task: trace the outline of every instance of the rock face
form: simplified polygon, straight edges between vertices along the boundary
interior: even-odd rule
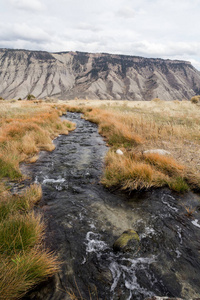
[[[118,100],[122,99],[133,100],[150,100],[157,97],[165,100],[184,99],[188,99],[195,95],[200,93],[200,72],[195,69],[189,62],[174,60],[152,59],[140,57],[106,54],[95,54],[75,52],[50,53],[42,51],[12,50],[10,49],[0,49],[0,96],[7,99],[16,98],[25,98],[28,94],[32,94],[38,98],[43,98],[47,96],[62,99],[86,98],[91,99],[113,99]]]

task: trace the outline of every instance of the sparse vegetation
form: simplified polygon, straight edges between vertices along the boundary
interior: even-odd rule
[[[40,199],[42,195],[41,187],[36,184],[32,185],[24,190],[21,194],[13,195],[9,192],[9,180],[17,180],[23,177],[19,168],[19,162],[26,160],[33,163],[37,158],[37,153],[42,149],[49,151],[55,148],[51,140],[59,134],[67,134],[69,130],[73,130],[76,126],[72,123],[67,121],[63,121],[58,117],[64,113],[66,109],[64,105],[57,105],[56,107],[50,104],[42,104],[39,102],[37,106],[31,102],[20,101],[16,103],[7,102],[1,105],[0,120],[0,178],[4,180],[4,184],[0,183],[0,192],[1,196],[0,205],[0,299],[17,299],[22,297],[29,289],[42,280],[49,276],[53,275],[58,269],[58,263],[53,255],[43,248],[42,242],[44,231],[44,225],[41,218],[38,214],[33,213],[33,207]]]
[[[193,217],[194,211],[195,213],[196,208],[192,208],[184,205],[183,206],[185,210],[185,216],[190,217],[190,218]]]
[[[200,103],[200,95],[197,95],[195,96],[190,99],[191,103],[195,104]]]

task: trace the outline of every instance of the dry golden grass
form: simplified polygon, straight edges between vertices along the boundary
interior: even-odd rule
[[[178,175],[179,176],[183,176],[184,174],[185,168],[184,166],[177,163],[178,162],[174,160],[174,158],[156,153],[146,153],[148,154],[144,154],[144,160],[151,165],[155,166],[156,167],[161,171],[165,173],[170,176]]]
[[[0,299],[4,300],[13,299],[19,299],[23,297],[27,292],[29,290],[44,279],[55,274],[58,270],[58,264],[56,260],[52,254],[48,252],[43,250],[34,249],[27,253],[22,252],[22,253],[15,255],[10,259],[3,256],[0,257],[1,261],[0,266],[0,290],[1,292]]]
[[[19,164],[21,161],[29,159],[41,150],[52,151],[55,147],[51,140],[60,134],[68,134],[69,131],[74,129],[75,125],[68,121],[63,121],[58,117],[66,112],[66,106],[62,104],[55,105],[55,104],[42,103],[36,104],[33,102],[27,102],[21,101],[14,103],[6,103],[0,104],[0,125],[1,123],[0,132],[0,164],[2,167],[2,173],[0,170],[0,177],[11,177],[12,179],[20,176]],[[10,167],[6,171],[6,166]]]
[[[138,173],[138,183],[135,178],[131,183],[130,178],[124,182],[120,181],[119,186],[124,189],[147,188],[151,186],[156,186],[167,185],[171,188],[178,191],[188,190],[188,184],[191,188],[200,189],[200,111],[197,106],[188,101],[163,101],[159,99],[155,99],[148,102],[138,101],[102,101],[82,100],[69,102],[73,108],[74,112],[77,109],[85,114],[85,118],[98,124],[100,133],[105,137],[109,145],[114,149],[119,148],[124,151],[124,156],[134,164],[134,168]],[[107,165],[105,175],[110,174],[110,179],[104,177],[103,182],[108,186],[114,185],[114,176],[110,173],[115,172],[117,182],[117,164],[123,174],[121,158],[111,159],[112,163],[109,162],[110,154],[108,154]],[[143,155],[143,151],[153,149],[163,149],[171,153],[170,157],[157,154],[153,154]],[[146,178],[144,169],[150,177],[152,170],[154,175],[151,180]],[[142,184],[141,178],[144,178],[145,184]],[[141,169],[141,174],[139,174],[138,168]],[[124,169],[126,164],[124,162]]]
[[[10,194],[5,185],[1,182],[0,187],[0,287],[0,299],[17,299],[21,297],[32,287],[49,276],[53,275],[58,269],[58,263],[54,255],[43,249],[42,243],[44,232],[44,225],[39,215],[35,215],[32,211],[33,207],[40,199],[42,195],[41,187],[35,184],[27,188],[19,195],[14,195]],[[15,180],[22,177],[19,167],[19,163],[25,160],[32,163],[38,159],[37,153],[41,150],[52,151],[55,147],[51,140],[59,134],[66,134],[75,128],[75,124],[68,121],[62,121],[59,117],[67,110],[64,104],[51,104],[40,102],[21,102],[5,102],[0,105],[0,176],[4,181]]]
[[[91,120],[96,123],[99,124],[99,133],[108,138],[110,143],[110,144],[114,145],[117,144],[126,143],[130,145],[136,145],[141,144],[144,142],[141,136],[140,136],[136,133],[135,132],[130,130],[129,124],[126,122],[126,118],[122,118],[120,114],[118,113],[114,113],[103,111],[99,109],[95,109],[91,111],[86,113],[86,119]]]
[[[34,184],[27,188],[19,195],[13,195],[5,190],[5,186],[1,182],[0,213],[0,299],[17,299],[22,297],[28,290],[47,277],[53,275],[58,269],[58,262],[54,255],[43,249],[42,243],[45,226],[41,220],[41,216],[34,214],[31,210],[35,204],[39,201],[42,195],[42,191],[40,186]]]
[[[119,186],[123,189],[128,190],[142,189],[143,188],[158,187],[163,185],[165,177],[162,173],[158,171],[152,166],[139,160],[134,159],[128,155],[122,155],[120,156],[113,151],[109,151],[106,157],[106,167],[104,176],[102,180],[102,183],[109,187],[115,186]]]

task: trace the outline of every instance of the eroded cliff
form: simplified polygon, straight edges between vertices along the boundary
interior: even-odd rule
[[[158,59],[152,59],[140,57],[106,54],[94,54],[78,52],[70,52],[50,53],[42,51],[14,50],[8,49],[0,49],[0,96],[7,99],[14,98],[25,98],[28,94],[32,94],[39,98],[43,98],[47,96],[63,99],[85,98],[92,99],[110,99],[149,100],[158,97],[164,100],[185,99],[189,99],[194,95],[200,93],[200,72],[195,69],[189,62]]]

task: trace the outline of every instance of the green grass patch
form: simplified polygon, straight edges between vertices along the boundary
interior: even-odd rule
[[[56,260],[54,255],[42,249],[42,238],[44,230],[44,225],[41,221],[41,217],[30,211],[34,205],[42,197],[42,191],[40,186],[33,184],[20,195],[13,195],[5,191],[5,188],[1,190],[0,209],[0,299],[20,299],[28,290],[47,277],[53,275],[58,269],[58,263]]]
[[[43,228],[42,223],[41,225],[40,219],[32,214],[21,215],[17,214],[3,220],[0,224],[0,254],[12,255],[13,253],[17,253],[29,249],[39,242],[42,234]]]
[[[0,157],[0,178],[7,177],[9,177],[11,179],[16,179],[22,177],[22,176],[19,169],[16,169],[11,162],[7,162]]]
[[[188,185],[184,179],[185,178],[179,177],[174,177],[176,178],[171,178],[171,180],[167,182],[170,189],[171,189],[177,192],[182,193],[187,192],[189,190],[189,186]]]
[[[23,194],[19,195],[15,195],[7,194],[7,196],[2,197],[0,203],[0,222],[1,222],[12,215],[16,214],[17,213],[26,213],[33,208],[34,204],[38,202],[41,198],[42,194],[42,191],[41,186],[37,185],[38,184],[34,184],[32,185],[26,189]]]

